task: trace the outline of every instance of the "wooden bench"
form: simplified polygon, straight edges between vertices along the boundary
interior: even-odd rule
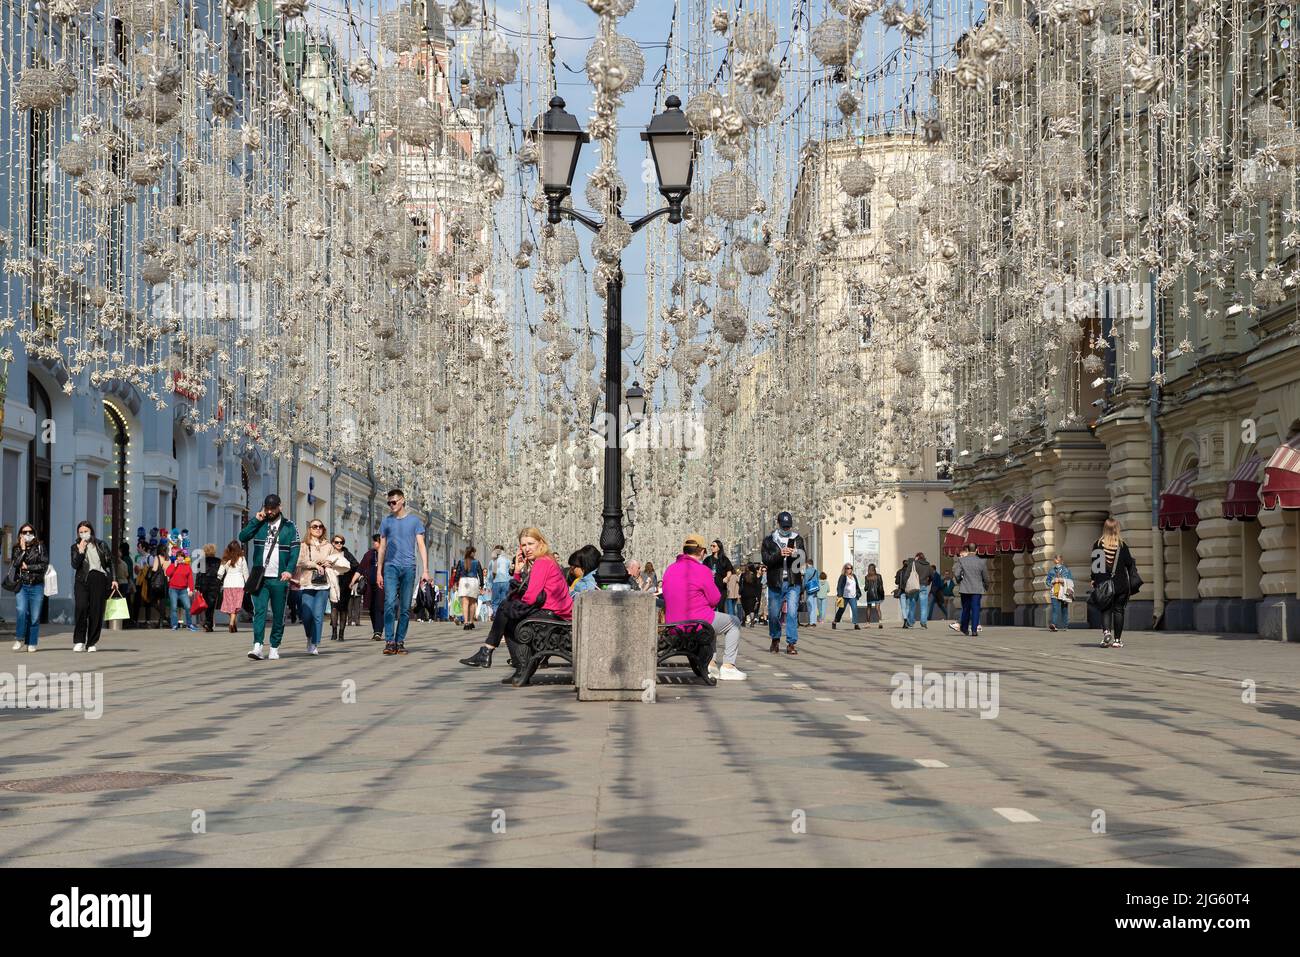
[[[537,670],[552,658],[559,658],[573,665],[572,623],[542,612],[527,619],[516,625],[514,639],[516,646],[515,676],[511,682],[515,688],[529,685]],[[716,679],[709,675],[708,668],[716,650],[716,637],[711,623],[700,619],[659,626],[656,654],[657,664],[661,666],[669,657],[686,656],[694,673],[708,686],[716,686]]]

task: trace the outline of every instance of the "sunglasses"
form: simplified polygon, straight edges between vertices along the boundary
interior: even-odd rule
[[[333,544],[342,547],[345,543],[341,540],[335,540],[331,543]]]
[[[390,507],[399,505],[403,501],[400,499],[395,499],[393,500],[388,500],[387,503]]]
[[[319,523],[311,523],[308,528],[317,529],[322,529],[325,527]]]

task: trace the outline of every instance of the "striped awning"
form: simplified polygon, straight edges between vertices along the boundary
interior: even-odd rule
[[[966,532],[976,513],[970,511],[953,522],[945,532],[942,550],[944,554],[950,557],[954,557],[960,554],[965,542]]]
[[[1198,468],[1191,468],[1182,473],[1169,483],[1161,493],[1158,520],[1159,527],[1164,530],[1177,530],[1195,527],[1198,523],[1196,509],[1198,502],[1192,492],[1192,486],[1198,476]]]
[[[996,547],[999,552],[1022,552],[1032,548],[1033,532],[1033,498],[1032,494],[1013,502],[1004,505],[999,516],[999,528],[996,541]]]
[[[1290,438],[1272,454],[1265,466],[1264,480],[1259,493],[1264,508],[1300,509],[1300,434]]]
[[[1255,455],[1246,459],[1234,472],[1227,484],[1223,504],[1223,514],[1225,518],[1246,521],[1256,519],[1260,508],[1259,493],[1260,486],[1259,473],[1265,458],[1261,455]]]
[[[984,556],[990,555],[995,552],[1001,514],[1004,508],[1004,503],[999,503],[988,507],[979,512],[972,520],[966,534],[966,543],[974,545],[977,554]]]

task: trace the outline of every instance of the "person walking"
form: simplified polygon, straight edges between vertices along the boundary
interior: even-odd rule
[[[190,558],[187,552],[182,549],[176,551],[167,569],[169,616],[171,630],[175,631],[180,629],[178,607],[184,609],[185,617],[185,627],[191,632],[199,630],[193,620],[191,611],[195,582]]]
[[[726,613],[738,619],[740,614],[739,601],[740,596],[739,588],[741,573],[739,568],[733,567],[725,582],[726,592]]]
[[[927,628],[930,589],[933,569],[922,552],[919,552],[905,563],[903,591],[908,600],[908,618],[905,627],[918,625],[923,628]]]
[[[376,586],[382,589],[387,582],[384,604],[384,655],[406,655],[405,639],[409,623],[412,595],[417,581],[429,581],[424,523],[418,516],[407,511],[403,489],[389,490],[386,500],[391,512],[381,523],[377,560]]]
[[[885,595],[883,577],[877,571],[875,563],[869,563],[868,568],[863,580],[863,599],[866,604],[866,619],[868,624],[877,622],[878,628],[883,629],[881,609]]]
[[[819,585],[817,594],[818,616],[818,621],[824,621],[827,616],[826,605],[829,595],[830,587],[828,577],[826,571],[819,571],[818,576]]]
[[[474,629],[477,613],[477,605],[483,580],[483,571],[481,563],[477,560],[475,547],[471,545],[465,549],[463,557],[457,563],[453,571],[453,584],[461,601],[464,620],[464,630]]]
[[[250,660],[279,659],[278,651],[283,637],[285,609],[288,588],[298,561],[301,544],[294,523],[283,516],[280,497],[273,493],[265,497],[263,506],[238,534],[239,541],[249,545],[249,554],[252,559],[247,590],[252,593],[253,613],[253,645],[247,656]],[[264,641],[268,606],[272,616],[269,652],[264,652]]]
[[[818,621],[818,599],[820,594],[822,574],[811,562],[806,565],[804,576],[804,591],[807,603],[808,627],[815,627]]]
[[[195,574],[195,589],[204,598],[205,608],[202,613],[203,629],[207,634],[214,631],[215,615],[219,606],[222,589],[215,543],[209,543],[202,546],[202,562]]]
[[[986,560],[977,555],[973,544],[967,543],[962,554],[954,564],[953,576],[961,594],[961,613],[959,622],[950,623],[951,628],[971,637],[977,636],[980,630],[980,611],[982,599],[989,586],[989,581]]]
[[[751,564],[746,566],[741,575],[739,586],[739,591],[743,615],[743,622],[747,625],[753,625],[757,620],[763,586],[755,566]]]
[[[943,574],[942,591],[942,601],[945,612],[945,619],[959,613],[959,601],[956,596],[956,586],[951,569]]]
[[[798,630],[798,607],[803,585],[802,567],[806,554],[804,539],[794,530],[793,516],[786,510],[777,515],[777,527],[762,541],[761,556],[767,572],[768,604],[769,652],[779,652],[781,614],[785,611],[786,654],[797,655]]]
[[[116,586],[116,596],[127,600],[128,616],[122,627],[134,627],[134,617],[129,611],[135,604],[134,570],[130,547],[127,542],[123,541],[119,545],[113,557],[113,581]],[[110,585],[110,594],[115,590]]]
[[[346,571],[335,565],[332,572],[333,576],[331,584],[331,616],[332,640],[341,641],[345,640],[345,630],[348,623],[349,612],[352,602],[357,599],[352,586],[359,578],[359,564],[355,557],[347,548],[344,536],[336,535],[330,540],[336,556],[342,556],[347,562]]]
[[[1131,596],[1137,593],[1143,583],[1131,553],[1123,538],[1119,521],[1113,515],[1105,521],[1101,535],[1093,546],[1091,576],[1092,588],[1088,603],[1099,611],[1103,632],[1101,648],[1123,648],[1122,636],[1127,605]]]
[[[836,587],[837,603],[837,609],[831,626],[834,630],[840,621],[847,606],[851,612],[851,620],[855,630],[859,630],[860,626],[858,622],[858,598],[861,592],[856,574],[851,563],[846,563],[842,568]]]
[[[515,679],[522,676],[521,657],[515,646],[514,633],[516,626],[530,616],[543,612],[565,621],[572,620],[573,599],[569,595],[564,573],[552,553],[550,544],[537,527],[527,527],[518,534],[518,546],[513,564],[515,585],[510,595],[494,617],[487,639],[473,655],[458,662],[465,666],[490,668],[493,654],[504,637],[515,666],[514,672],[503,680],[502,684],[513,684]]]
[[[229,615],[228,632],[237,634],[237,623],[239,614],[243,606],[245,586],[249,575],[249,569],[240,543],[236,540],[229,543],[223,553],[217,575],[221,585],[221,596],[220,611]]]
[[[140,604],[144,611],[144,627],[149,627],[150,611],[157,610],[157,628],[164,627],[164,620],[169,617],[167,609],[169,590],[167,574],[170,564],[169,546],[166,540],[155,542],[153,552],[144,568],[143,578],[137,581],[144,596]]]
[[[1049,631],[1053,632],[1069,629],[1069,609],[1074,597],[1075,586],[1072,572],[1064,562],[1062,556],[1058,554],[1054,558],[1053,566],[1047,573],[1045,580],[1050,599]]]
[[[366,590],[363,599],[370,618],[372,629],[372,641],[382,641],[384,637],[384,600],[383,589],[377,585],[379,544],[381,536],[377,533],[372,535],[371,546],[363,556],[359,565],[359,572],[366,582]]]
[[[665,624],[701,620],[710,622],[723,649],[719,666],[717,648],[707,671],[715,680],[743,680],[748,676],[736,667],[740,636],[740,623],[734,616],[717,610],[722,596],[717,583],[717,564],[711,570],[704,565],[705,544],[701,535],[686,535],[681,553],[675,562],[666,569],[663,578],[663,593],[665,605]],[[721,543],[715,540],[714,545],[718,548],[713,557],[721,553]]]
[[[715,585],[719,594],[716,610],[725,612],[726,579],[734,567],[731,561],[726,554],[722,540],[716,539],[709,544],[709,556],[705,558],[703,563],[713,575]]]
[[[490,592],[491,611],[494,616],[508,595],[510,576],[510,562],[503,547],[499,545],[494,548],[492,557],[489,564]]]
[[[11,550],[10,567],[6,576],[6,589],[15,593],[16,609],[16,635],[12,650],[33,653],[37,650],[40,622],[44,598],[45,575],[49,562],[45,545],[39,539],[33,525],[25,522],[19,529],[16,543]]]
[[[928,594],[929,618],[933,618],[936,613],[942,616],[946,619],[947,617],[943,602],[943,576],[937,567],[932,567],[928,585]]]
[[[294,581],[300,594],[301,617],[307,641],[307,654],[318,656],[324,622],[331,598],[337,593],[337,578],[331,579],[331,573],[350,569],[347,558],[336,550],[327,537],[324,522],[314,519],[309,522],[306,536],[301,545],[294,569]]]
[[[74,652],[95,651],[102,630],[104,610],[112,581],[113,568],[111,552],[108,544],[95,538],[93,527],[87,520],[77,525],[77,541],[71,547],[71,564],[74,571]]]

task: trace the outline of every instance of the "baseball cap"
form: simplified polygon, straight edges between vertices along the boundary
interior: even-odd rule
[[[279,496],[273,493],[265,497],[263,505],[264,508],[277,507],[281,507],[281,500]]]
[[[784,530],[791,528],[793,524],[793,516],[787,511],[782,511],[777,517],[777,523],[780,528]]]
[[[706,544],[702,536],[698,534],[688,534],[685,538],[683,547],[705,548]]]

